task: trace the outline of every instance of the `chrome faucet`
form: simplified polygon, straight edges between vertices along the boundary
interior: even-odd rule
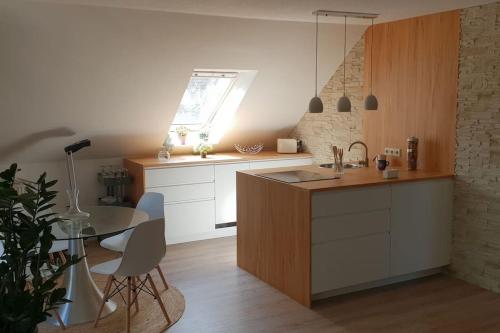
[[[367,167],[369,166],[368,152],[368,148],[366,144],[364,142],[360,141],[356,141],[352,143],[351,143],[348,149],[348,151],[351,151],[351,149],[354,145],[359,144],[364,146],[365,150],[365,160],[363,161],[359,161],[359,164],[364,166]]]

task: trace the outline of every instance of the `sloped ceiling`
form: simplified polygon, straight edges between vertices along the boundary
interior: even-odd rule
[[[258,69],[258,74],[240,107],[232,129],[222,140],[219,150],[230,149],[234,143],[262,142],[273,146],[276,137],[287,134],[302,116],[314,91],[314,25],[310,23],[256,20],[90,6],[5,1],[0,3],[0,38],[2,45],[0,56],[0,163],[58,160],[64,158],[63,147],[79,139],[90,138],[94,145],[79,155],[84,158],[111,157],[153,154],[161,144],[194,68],[235,69]],[[320,31],[320,87],[324,84],[342,61],[343,25],[323,24]],[[348,50],[360,38],[366,27],[354,25],[348,28]]]

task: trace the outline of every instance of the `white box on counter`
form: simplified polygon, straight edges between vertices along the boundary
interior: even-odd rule
[[[277,152],[280,153],[297,153],[297,140],[295,139],[291,139],[287,138],[285,139],[281,138],[277,139]]]

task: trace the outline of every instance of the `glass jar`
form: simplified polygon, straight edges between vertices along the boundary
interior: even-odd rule
[[[409,137],[407,140],[407,160],[408,170],[416,170],[417,168],[418,152],[418,138],[414,137]]]

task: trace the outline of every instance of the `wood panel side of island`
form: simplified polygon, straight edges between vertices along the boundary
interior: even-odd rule
[[[123,159],[123,165],[128,171],[128,173],[132,179],[132,183],[128,186],[127,192],[130,197],[131,202],[136,206],[145,191],[145,183],[144,168],[143,166],[128,159]]]
[[[293,187],[287,184],[269,180],[256,176],[237,172],[237,262],[238,266],[266,282],[307,307],[311,307],[311,199],[309,191]]]

